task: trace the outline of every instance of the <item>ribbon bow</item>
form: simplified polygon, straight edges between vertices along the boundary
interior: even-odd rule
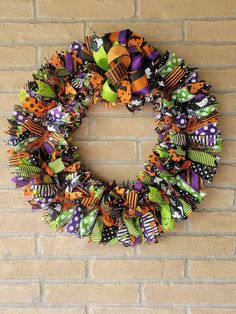
[[[91,83],[95,91],[94,92],[95,98],[100,96],[109,102],[116,102],[124,104],[130,103],[132,98],[132,94],[137,96],[144,95],[150,92],[150,87],[144,70],[144,66],[157,58],[159,54],[153,47],[148,45],[140,35],[133,33],[129,30],[122,30],[124,31],[107,34],[105,37],[99,37],[95,35],[86,37],[86,47],[81,47],[81,54],[83,59],[86,58],[89,63],[87,67],[89,71],[93,72]]]

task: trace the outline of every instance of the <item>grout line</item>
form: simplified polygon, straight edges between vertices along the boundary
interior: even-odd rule
[[[42,304],[43,303],[44,295],[43,287],[43,283],[42,279],[39,283],[40,296],[39,297],[39,303]]]
[[[86,259],[85,262],[85,278],[87,279],[91,279],[91,266],[90,261]]]
[[[140,304],[144,304],[145,305],[144,291],[144,287],[143,283],[140,283],[139,286],[139,302]]]
[[[37,11],[36,4],[36,0],[32,0],[33,12],[33,21],[36,21]]]
[[[190,311],[190,307],[189,309],[188,305],[185,305],[185,314],[191,314]]]
[[[188,267],[188,259],[185,259],[184,266],[184,277],[187,279],[191,279],[189,278]]]
[[[115,18],[111,17],[106,19],[98,18],[100,19],[82,18],[67,18],[59,17],[61,18],[54,17],[48,18],[50,17],[37,17],[37,5],[35,5],[35,0],[33,0],[34,6],[34,12],[33,19],[31,18],[17,19],[19,18],[9,18],[7,19],[0,17],[0,23],[42,23],[40,24],[49,23],[62,23],[69,24],[67,23],[74,24],[79,22],[86,23],[95,24],[102,23],[109,24],[120,23],[127,24],[131,23],[140,24],[167,24],[171,23],[192,22],[209,22],[236,21],[235,15],[226,17],[219,17],[215,16],[209,17],[194,17],[188,18],[184,17],[174,18],[169,18],[167,17],[163,18],[155,17],[149,18],[134,16],[126,18]],[[137,10],[138,13],[138,7]]]
[[[133,18],[137,18],[138,21],[139,19],[139,15],[138,17],[139,13],[139,5],[138,0],[133,0],[134,10]]]

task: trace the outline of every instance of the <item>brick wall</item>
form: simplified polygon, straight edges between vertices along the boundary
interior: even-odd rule
[[[236,312],[236,257],[235,253],[236,215],[235,189],[236,183],[236,0],[230,0],[105,0],[68,1],[56,0],[0,0],[0,114],[1,118],[0,143],[0,201],[0,313],[16,314],[20,313],[117,314],[133,313],[164,314],[232,314]],[[41,62],[55,50],[65,49],[71,41],[95,30],[99,34],[129,27],[142,35],[162,50],[171,49],[190,64],[199,67],[200,77],[213,85],[212,91],[220,102],[220,123],[224,137],[224,150],[218,172],[206,198],[189,220],[178,225],[173,232],[167,232],[156,246],[144,246],[134,249],[117,246],[109,247],[92,245],[83,240],[50,231],[40,220],[40,213],[32,213],[21,191],[16,191],[9,181],[11,174],[7,165],[5,129],[7,125],[6,119],[17,100],[17,93]],[[118,182],[127,178],[134,178],[155,140],[150,106],[146,106],[141,113],[131,114],[124,108],[107,109],[100,103],[88,116],[75,137],[81,148],[82,157],[96,174],[106,180],[117,178]]]

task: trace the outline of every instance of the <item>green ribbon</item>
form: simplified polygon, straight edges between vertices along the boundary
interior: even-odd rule
[[[93,57],[97,65],[101,68],[106,71],[110,70],[110,67],[108,63],[108,56],[103,46],[103,45],[98,49],[100,50],[96,51],[92,50]],[[103,85],[101,89],[100,94],[101,95],[103,99],[107,100],[109,102],[116,102],[118,97],[116,92],[110,87],[109,80],[106,80]],[[114,46],[119,44],[118,40],[117,42],[116,40],[113,45]]]
[[[130,218],[125,218],[124,212],[123,210],[122,217],[124,222],[127,228],[129,234],[134,236],[136,238],[142,234],[137,230],[137,229],[135,225],[135,223],[133,219],[134,218],[128,217]]]
[[[100,95],[106,100],[109,102],[116,102],[118,97],[116,93],[112,90],[109,84],[109,82],[110,81],[106,80],[102,87],[101,92],[100,90]]]
[[[85,236],[89,235],[96,219],[97,215],[97,210],[93,210],[87,215],[81,219],[80,224],[80,232],[81,236]]]
[[[51,227],[57,229],[59,229],[65,225],[68,221],[72,215],[73,213],[73,208],[69,210],[61,213],[56,219],[57,220],[52,221],[50,224]]]
[[[15,168],[20,171],[21,175],[21,176],[25,177],[29,177],[30,178],[31,176],[36,174],[40,172],[41,170],[41,168],[31,165],[23,164],[24,165],[20,165],[22,166]]]
[[[161,208],[162,226],[165,231],[171,229],[173,229],[174,225],[174,220],[172,219],[170,207],[169,206],[163,198],[160,191],[157,188],[150,186],[149,187],[150,192],[148,193],[148,197],[150,201],[154,202],[159,204]]]
[[[201,151],[193,150],[187,150],[187,155],[189,159],[195,162],[197,162],[210,166],[214,167],[216,164],[216,157],[211,155],[211,154]]]
[[[110,68],[108,64],[108,57],[106,52],[103,46],[101,46],[98,51],[96,51],[92,50],[93,56],[94,59],[97,65],[101,68],[106,71],[108,71]]]
[[[176,182],[177,186],[178,186],[183,190],[187,191],[187,192],[195,197],[200,203],[201,199],[207,194],[204,192],[200,192],[200,193],[196,191],[189,185],[178,175],[176,177]]]
[[[50,161],[48,165],[50,169],[52,169],[54,173],[58,173],[64,170],[65,168],[64,164],[61,159],[62,158],[59,158],[55,160],[51,162]]]
[[[94,226],[90,235],[92,241],[98,244],[101,242],[102,238],[103,222],[102,217],[100,216],[98,216],[95,222]]]
[[[179,199],[179,200],[182,204],[185,215],[188,216],[192,213],[192,208],[189,203],[187,203],[184,199],[180,198]]]

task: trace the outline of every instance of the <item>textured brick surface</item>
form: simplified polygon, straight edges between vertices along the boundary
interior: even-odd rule
[[[0,256],[8,258],[6,257],[25,256],[33,256],[35,253],[35,242],[34,238],[26,237],[18,236],[20,237],[4,237],[0,238]]]
[[[30,0],[20,0],[18,1],[14,0],[10,0],[6,3],[5,1],[1,1],[0,3],[0,7],[1,17],[3,20],[12,19],[29,19],[33,17],[33,10],[32,1]]]
[[[119,260],[115,261],[107,261],[102,260],[98,261],[94,261],[91,266],[91,274],[92,278],[99,279],[128,279],[132,279],[167,278],[179,278],[183,276],[184,270],[184,265],[182,261],[133,261],[135,260],[123,261]],[[127,273],[127,269],[131,269],[128,275]]]
[[[1,309],[0,308],[0,313],[3,314],[12,314],[14,310],[14,314],[56,314],[54,313],[61,314],[85,314],[85,308],[81,306],[82,307],[75,307],[71,308],[67,307],[59,307],[57,306],[53,307],[53,306],[49,308],[44,306],[40,307],[39,306],[37,307],[21,307],[23,308],[15,307],[7,308],[5,307]]]
[[[216,304],[231,304],[233,305],[235,301],[236,285],[227,285],[223,284],[219,285],[213,284],[195,284],[194,286],[186,284],[180,284],[182,285],[174,284],[150,284],[145,287],[144,293],[146,301],[150,303],[163,303],[174,302],[178,304],[200,304],[198,305],[211,303]],[[158,294],[158,300],[156,299]]]
[[[50,42],[59,43],[68,43],[77,38],[82,37],[83,31],[83,23],[67,23],[63,24],[53,23],[43,23],[39,24],[23,23],[9,23],[7,22],[0,25],[0,39],[2,43],[40,43],[44,42],[46,43]]]
[[[214,261],[190,261],[189,264],[189,276],[193,278],[212,278],[235,279],[236,277],[236,262],[234,261],[216,261],[212,260]]]
[[[35,283],[28,283],[22,284],[18,283],[17,285],[13,284],[1,284],[0,287],[0,300],[1,304],[8,303],[28,303],[28,304],[37,302],[39,300],[40,296],[40,291],[39,284]]]
[[[236,0],[118,0],[67,0],[0,0],[0,289],[0,314],[232,314],[236,313],[236,211],[236,63]],[[168,50],[185,59],[189,66],[199,68],[200,79],[204,79],[212,86],[211,90],[219,102],[220,125],[224,139],[224,148],[217,173],[204,199],[188,220],[176,225],[174,230],[166,232],[155,246],[143,245],[135,249],[119,245],[107,246],[90,244],[88,240],[58,233],[41,221],[41,212],[31,212],[28,196],[24,198],[22,189],[16,190],[10,180],[12,173],[8,166],[5,128],[7,124],[6,118],[10,115],[14,105],[18,103],[17,95],[26,82],[32,78],[32,72],[56,51],[66,50],[73,40],[89,35],[94,31],[99,35],[128,28],[143,35],[148,42],[153,43],[162,52]],[[123,106],[109,108],[100,102],[90,111],[73,137],[80,150],[81,158],[96,177],[108,182],[114,179],[119,183],[127,179],[135,179],[156,140],[151,104],[145,104],[141,112],[131,113]]]
[[[219,1],[211,0],[200,0],[196,1],[188,0],[183,1],[181,0],[167,0],[169,1],[161,0],[140,0],[140,5],[139,16],[147,18],[153,17],[162,18],[190,18],[201,17],[199,18],[208,17],[235,17],[236,4],[234,0],[228,0],[223,2]]]
[[[139,294],[137,284],[97,284],[47,284],[45,287],[46,298],[47,302],[52,303],[82,303],[86,302],[93,303],[100,303],[104,302],[109,303],[118,303],[137,302]],[[58,301],[58,294],[60,297]]]
[[[55,256],[82,256],[93,255],[98,256],[103,255],[101,256],[112,255],[132,255],[133,251],[132,249],[124,248],[119,245],[107,246],[102,246],[91,244],[89,244],[87,239],[83,239],[79,241],[74,237],[59,237],[57,234],[57,239],[50,237],[43,237],[39,239],[40,251],[42,255]]]
[[[60,279],[71,278],[77,279],[85,277],[85,264],[83,261],[67,260],[21,260],[16,261],[0,261],[0,275],[2,279],[24,279],[28,278],[43,279]],[[61,269],[62,271],[57,271]],[[76,272],[74,271],[76,268]]]
[[[66,4],[66,8],[63,0],[58,0],[56,6],[54,1],[40,0],[37,1],[38,15],[39,17],[54,18],[85,19],[110,19],[129,18],[134,15],[134,4],[132,0],[121,0],[117,1],[109,0],[104,1],[94,0],[86,0],[88,1],[78,0],[76,2],[76,6],[74,0],[69,0]],[[92,7],[93,10],[87,9]]]
[[[192,308],[189,313],[192,314],[220,314],[222,313],[222,309],[218,308],[219,309],[215,308]],[[227,308],[229,309],[224,308],[223,311],[224,309],[224,314],[233,314],[235,313],[235,309],[233,309]]]
[[[233,237],[220,237],[214,236],[202,237],[204,236],[194,237],[195,236],[189,237],[174,236],[168,237],[162,239],[156,248],[146,245],[140,245],[138,248],[138,255],[143,256],[149,255],[160,256],[189,256],[193,257],[216,256],[234,256],[235,240]]]
[[[186,40],[194,41],[223,42],[235,41],[236,39],[236,21],[234,20],[227,20],[225,21],[186,21],[185,28],[186,26]]]
[[[203,232],[234,232],[235,230],[236,218],[236,214],[234,213],[229,213],[225,212],[221,213],[213,213],[215,212],[209,213],[204,212],[206,213],[201,212],[203,213],[193,213],[193,214],[190,221],[190,225],[191,231],[200,233]]]
[[[184,314],[184,309],[163,308],[159,308],[143,307],[140,308],[136,307],[121,307],[117,308],[97,307],[92,307],[89,312],[89,314],[111,314],[109,313],[118,314],[128,314],[132,313],[141,314]]]
[[[5,67],[10,67],[14,68],[15,67],[34,66],[35,64],[35,48],[33,47],[0,47],[0,67],[4,68]],[[27,59],[26,57],[27,54]]]

